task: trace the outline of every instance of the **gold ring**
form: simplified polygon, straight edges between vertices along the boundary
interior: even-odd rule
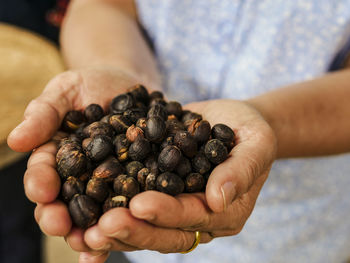
[[[194,242],[190,248],[187,250],[179,253],[186,254],[192,251],[197,247],[200,242],[200,239],[201,235],[199,231],[196,231],[195,234],[195,238]]]

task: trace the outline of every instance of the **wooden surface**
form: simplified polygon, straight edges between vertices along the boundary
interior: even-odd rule
[[[56,75],[64,70],[63,63],[58,50],[52,43],[45,39],[30,32],[6,24],[0,23],[0,117],[1,121],[0,130],[0,168],[18,158],[20,155],[12,152],[7,146],[6,139],[11,130],[22,120],[24,111],[29,102],[40,94],[49,80]]]

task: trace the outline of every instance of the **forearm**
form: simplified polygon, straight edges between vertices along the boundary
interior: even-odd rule
[[[72,69],[88,67],[111,67],[122,71],[138,79],[142,83],[151,85],[154,88],[159,88],[159,78],[155,60],[151,51],[143,37],[138,27],[134,10],[133,1],[123,0],[74,0],[70,5],[64,20],[61,31],[60,39],[63,55],[68,68]]]
[[[278,158],[292,157],[311,156],[334,154],[350,151],[350,85],[350,70],[343,70],[314,80],[279,89],[251,99],[247,101],[260,111],[276,133],[278,144]]]

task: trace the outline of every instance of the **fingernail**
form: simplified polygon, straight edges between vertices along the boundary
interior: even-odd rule
[[[227,181],[229,182],[224,183],[221,188],[222,195],[223,197],[223,201],[224,211],[226,210],[228,206],[232,203],[235,197],[236,193],[233,183],[231,181]]]
[[[129,230],[125,229],[121,229],[123,230],[120,230],[109,236],[116,238],[121,239],[126,239],[129,235]]]

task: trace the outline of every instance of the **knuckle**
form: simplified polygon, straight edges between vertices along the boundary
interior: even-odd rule
[[[179,231],[178,241],[177,243],[177,247],[174,249],[177,251],[182,251],[186,250],[192,245],[193,241],[194,240],[191,240],[192,233],[187,232],[183,231]]]
[[[228,235],[231,235],[229,236],[233,235],[237,235],[242,231],[243,227],[243,225],[241,225],[237,227],[228,231]]]
[[[193,243],[193,240],[191,240],[191,232],[182,231],[178,231],[178,234],[176,238],[176,242],[174,242],[172,243],[172,247],[166,248],[166,250],[160,250],[161,253],[165,253],[174,252],[184,251],[190,248]]]
[[[209,214],[206,214],[206,215],[200,218],[198,223],[191,226],[185,229],[187,229],[191,231],[195,231],[210,228],[212,224],[212,220]]]
[[[152,235],[148,235],[150,236],[147,236],[141,239],[139,239],[139,243],[137,247],[139,247],[143,249],[152,249],[153,246],[157,244],[158,241],[154,239]]]

